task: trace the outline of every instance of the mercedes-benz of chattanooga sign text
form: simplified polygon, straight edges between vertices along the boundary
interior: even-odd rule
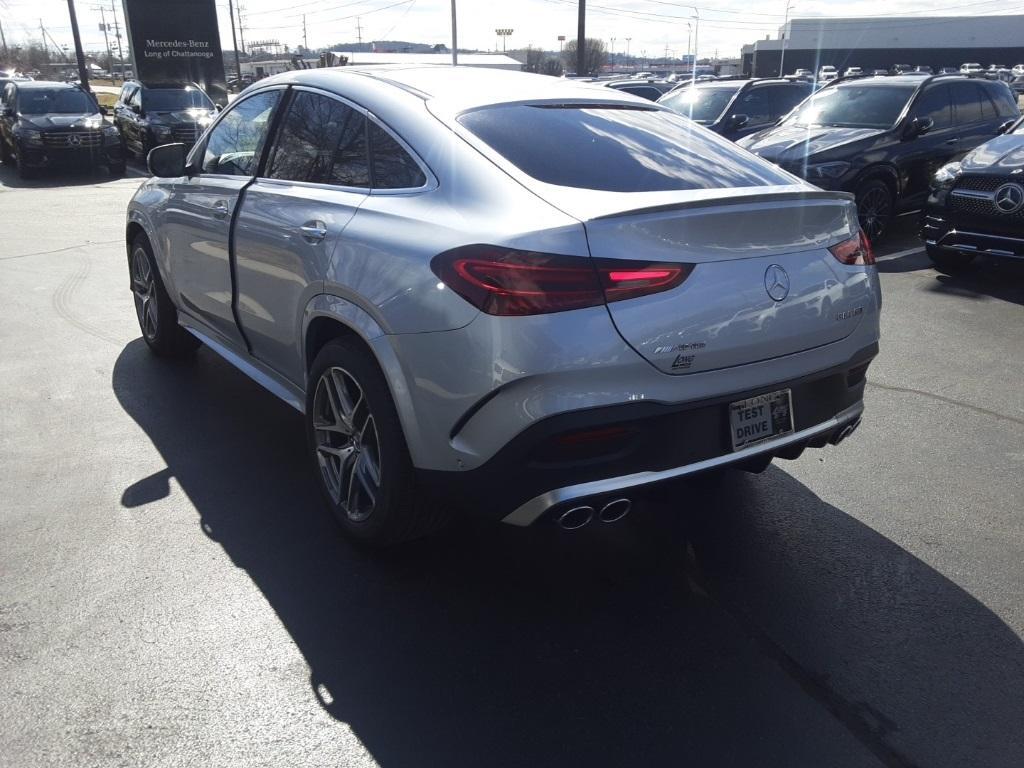
[[[185,84],[199,84],[216,102],[226,104],[225,76],[216,11],[215,0],[124,0],[124,5],[136,75],[143,83],[152,85]]]

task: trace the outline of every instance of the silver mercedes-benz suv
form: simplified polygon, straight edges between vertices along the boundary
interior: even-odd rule
[[[223,112],[186,157],[183,145],[156,147],[148,157],[152,173],[129,205],[126,238],[131,284],[144,339],[158,355],[187,355],[203,344],[304,414],[312,463],[327,502],[353,540],[385,545],[431,532],[458,506],[522,527],[549,518],[568,528],[620,519],[649,486],[728,464],[762,470],[773,457],[789,458],[847,437],[860,422],[865,372],[878,349],[881,290],[851,196],[818,190],[661,106],[607,89],[543,76],[449,67],[371,67],[291,72],[261,80]]]

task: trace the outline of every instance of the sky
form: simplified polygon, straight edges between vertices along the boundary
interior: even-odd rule
[[[705,0],[696,7],[669,0],[588,0],[587,36],[603,39],[615,52],[654,58],[669,54],[679,56],[694,48],[691,32],[697,31],[699,57],[738,57],[741,45],[769,36],[776,37],[784,19],[787,0]],[[450,43],[450,0],[298,0],[286,7],[278,0],[242,0],[246,42],[272,38],[292,47],[303,43],[302,18],[305,13],[308,44],[311,49],[357,39],[357,23],[365,41],[390,39],[424,43]],[[460,49],[501,50],[495,28],[514,29],[507,42],[508,49],[530,46],[558,50],[558,35],[575,38],[577,0],[457,0]],[[991,15],[1024,13],[1024,0],[967,0],[955,6],[950,0],[905,0],[897,5],[887,0],[790,0],[790,18],[830,16],[862,16]],[[58,43],[72,45],[67,0],[0,0],[0,22],[9,43],[39,41],[39,19]],[[103,34],[99,30],[101,2],[109,21],[111,0],[75,0],[84,48],[98,51],[104,48]],[[231,33],[226,0],[216,0],[223,48],[231,48]],[[115,0],[122,23],[121,0]],[[166,0],[169,9],[175,0]]]

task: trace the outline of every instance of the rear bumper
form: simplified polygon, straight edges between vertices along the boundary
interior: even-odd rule
[[[875,343],[853,355],[844,365],[804,377],[683,404],[640,402],[594,408],[551,416],[528,428],[482,466],[465,472],[421,471],[425,481],[439,493],[489,518],[524,527],[581,499],[608,500],[622,494],[638,494],[647,487],[711,469],[769,457],[796,458],[806,447],[821,447],[837,441],[860,420],[866,370],[879,349]],[[729,403],[779,389],[792,390],[793,432],[733,452],[729,429]],[[604,449],[589,447],[577,454],[561,450],[565,437],[604,428],[619,436]]]

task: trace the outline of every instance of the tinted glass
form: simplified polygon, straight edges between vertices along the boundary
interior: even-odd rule
[[[281,128],[267,173],[268,178],[325,183],[331,182],[352,186],[369,186],[365,142],[365,118],[361,113],[338,100],[309,92],[298,92],[293,99]]]
[[[790,180],[779,171],[719,138],[695,131],[691,122],[682,116],[660,110],[580,106],[547,107],[516,105],[482,109],[462,115],[459,120],[465,127],[525,173],[543,182],[577,188],[624,192],[680,190],[789,184]]]
[[[236,103],[224,116],[210,135],[204,151],[202,170],[207,173],[247,176],[254,175],[261,150],[274,109],[280,97],[280,91],[271,91],[258,94]]]
[[[994,120],[998,117],[998,113],[989,95],[988,91],[984,87],[978,86],[982,115],[982,119],[987,120]]]
[[[775,105],[772,118],[777,119],[786,115],[795,107],[803,101],[812,93],[811,85],[792,84],[783,86],[769,86],[772,92]]]
[[[886,128],[893,126],[914,91],[914,86],[872,86],[842,85],[823,90],[804,103],[786,122],[791,125],[821,125],[845,127]]]
[[[952,123],[949,90],[947,86],[940,86],[930,88],[922,94],[915,105],[913,115],[920,118],[930,118],[934,123],[933,130],[948,128]]]
[[[97,112],[98,108],[89,95],[82,91],[74,89],[25,89],[18,94],[18,111],[27,115],[34,115],[51,113],[62,114],[91,114]]]
[[[184,110],[192,108],[213,109],[213,103],[205,93],[195,88],[187,88],[185,89],[153,89],[145,91],[142,100],[144,108],[148,111],[173,111]]]
[[[988,93],[992,97],[997,109],[999,116],[1005,119],[1010,118],[1016,118],[1020,115],[1017,99],[1012,90],[1008,88],[999,87],[988,89]]]
[[[743,83],[739,83],[733,86],[699,87],[691,86],[672,92],[660,99],[659,103],[703,125],[712,124],[719,119]]]
[[[129,105],[134,106],[141,107],[141,89],[136,88],[132,92],[129,101]]]
[[[980,93],[978,88],[974,83],[966,82],[951,83],[951,89],[956,115],[956,121],[960,124],[976,122],[982,120],[982,111],[979,97]]]
[[[650,86],[630,86],[617,89],[651,101],[655,101],[661,96],[661,92],[657,89]]]
[[[369,126],[374,188],[385,189],[417,188],[426,184],[426,177],[416,162],[389,133],[371,121]]]

